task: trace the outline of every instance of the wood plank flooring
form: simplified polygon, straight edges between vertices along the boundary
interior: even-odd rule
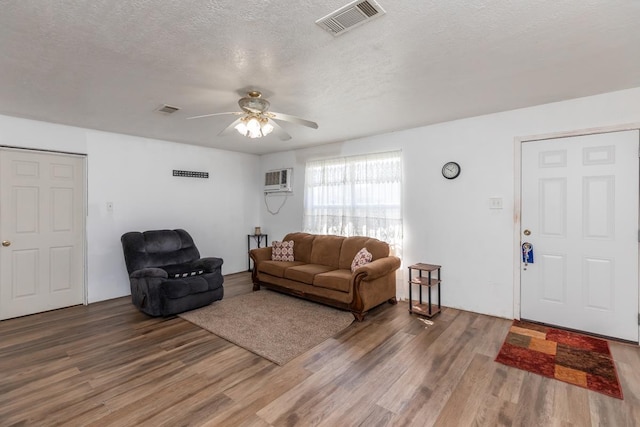
[[[511,321],[453,309],[444,309],[430,327],[408,313],[407,302],[377,307],[362,323],[355,322],[344,331],[282,367],[276,365],[179,318],[151,318],[137,311],[126,297],[85,306],[79,306],[0,322],[0,426],[26,425],[41,426],[299,426],[500,426],[640,426],[640,348],[612,341],[611,346],[625,395],[623,401],[493,362]],[[249,272],[225,276],[225,298],[252,291]]]

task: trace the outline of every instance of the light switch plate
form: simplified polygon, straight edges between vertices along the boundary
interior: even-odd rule
[[[493,198],[489,198],[489,205],[490,209],[503,209],[503,199],[500,197],[491,197]]]

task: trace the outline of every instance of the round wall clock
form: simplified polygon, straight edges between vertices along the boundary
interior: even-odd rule
[[[450,179],[454,179],[458,177],[460,175],[461,169],[460,165],[457,163],[452,161],[444,164],[442,168],[442,174],[445,178]]]

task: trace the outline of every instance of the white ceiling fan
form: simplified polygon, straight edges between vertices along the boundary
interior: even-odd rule
[[[220,115],[239,115],[243,116],[233,122],[219,133],[220,136],[228,134],[234,129],[244,136],[251,138],[259,138],[267,135],[272,132],[282,140],[288,140],[292,137],[274,121],[278,120],[284,121],[309,127],[314,129],[318,129],[318,124],[314,122],[286,114],[268,111],[270,104],[267,100],[262,98],[261,92],[257,91],[249,91],[247,96],[239,99],[238,104],[242,111],[238,112],[225,112],[202,115],[190,117],[187,119],[196,119],[210,117]]]

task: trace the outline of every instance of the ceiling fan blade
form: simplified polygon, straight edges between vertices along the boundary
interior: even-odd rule
[[[238,112],[223,112],[221,113],[215,113],[203,115],[188,117],[187,120],[203,118],[215,116],[220,115],[227,115],[231,114],[236,115],[241,115],[246,113]]]
[[[240,122],[242,118],[239,118],[234,121],[228,126],[219,133],[218,136],[225,136],[230,134],[235,130],[235,126]]]
[[[281,113],[273,112],[268,112],[264,114],[275,120],[280,120],[294,123],[302,125],[308,127],[316,129],[318,128],[318,124],[314,122],[297,117]]]
[[[285,141],[290,140],[292,137],[279,125],[274,121],[272,119],[270,123],[273,125],[273,129],[274,128],[272,133],[277,136],[280,140]]]

